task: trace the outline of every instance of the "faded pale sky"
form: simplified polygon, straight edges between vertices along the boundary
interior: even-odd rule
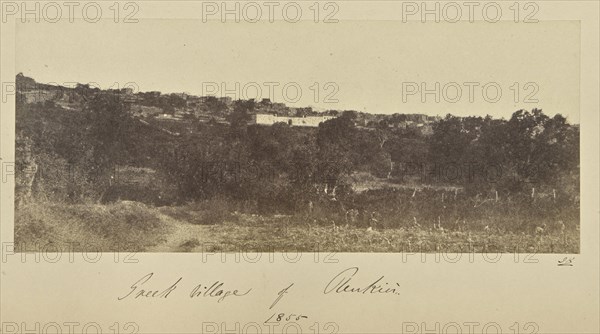
[[[239,97],[269,97],[272,86],[272,100],[294,106],[312,106],[318,109],[352,109],[374,113],[424,113],[432,115],[491,115],[495,117],[507,117],[518,109],[542,108],[548,114],[562,113],[572,122],[579,122],[580,24],[575,21],[551,21],[534,24],[514,24],[510,22],[437,24],[405,23],[394,21],[345,21],[335,24],[288,23],[222,24],[217,22],[203,23],[199,20],[145,19],[136,24],[115,24],[107,20],[95,24],[83,23],[60,23],[18,24],[16,42],[16,70],[43,82],[66,83],[70,82],[97,83],[102,89],[134,81],[141,91],[184,92],[199,95],[217,87],[217,95],[223,95],[222,86],[232,91],[239,82]],[[424,82],[427,89],[434,89],[436,81],[440,83],[439,103],[435,102],[435,94],[425,95],[425,102],[421,102],[421,94],[408,95],[403,102],[403,87],[412,89]],[[485,100],[481,87],[491,82]],[[498,86],[502,94],[498,102],[493,102]],[[473,85],[473,102],[469,101],[469,85]],[[303,92],[294,104],[297,87]],[[327,104],[325,99],[331,92],[330,99],[340,101]],[[283,87],[287,83],[289,95],[283,96]],[[457,87],[463,95],[457,98]]]

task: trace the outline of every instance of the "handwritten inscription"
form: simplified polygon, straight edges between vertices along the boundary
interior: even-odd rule
[[[145,287],[146,285],[153,275],[153,273],[149,273],[141,278],[131,285],[129,293],[121,297],[118,297],[118,300],[122,300],[127,298],[133,295],[133,298],[136,299],[141,297],[150,298],[166,298],[176,289],[178,284],[182,279],[181,277],[173,284],[169,287],[163,290],[157,290]]]
[[[281,313],[277,314],[273,313],[264,323],[266,324],[273,323],[279,323],[283,322],[296,321],[296,322],[302,319],[306,319],[309,317],[308,316],[300,314],[291,314]]]
[[[364,280],[358,276],[359,271],[359,267],[350,267],[336,274],[326,285],[323,291],[324,294],[376,294],[399,295],[400,284],[386,281],[385,276],[365,281],[368,283],[357,283]],[[170,297],[176,290],[181,288],[183,277],[176,279],[170,284],[159,286],[152,280],[154,273],[149,273],[134,282],[124,294],[117,298],[118,300],[133,299],[165,299]],[[202,298],[213,299],[220,303],[229,298],[234,297],[243,297],[248,295],[252,292],[252,288],[239,289],[237,288],[230,288],[225,282],[218,280],[207,283],[196,284],[189,292],[187,296],[191,299]],[[276,297],[268,309],[273,309],[292,289],[296,283],[291,283],[278,292]],[[300,314],[275,313],[268,319],[278,318],[280,314],[282,319],[292,319],[298,317],[303,318],[307,316]]]
[[[183,279],[182,276],[178,279],[170,286],[164,289],[156,289],[149,287],[149,280],[153,277],[154,273],[149,273],[130,286],[129,292],[125,295],[117,298],[119,300],[123,300],[127,298],[131,298],[135,299],[142,298],[168,298],[171,293],[177,289],[178,285]],[[197,284],[192,290],[189,295],[190,298],[206,297],[207,298],[216,298],[218,303],[219,303],[229,297],[241,297],[250,293],[252,289],[249,289],[242,292],[237,289],[232,289],[232,290],[224,288],[225,283],[217,281],[210,284]]]
[[[236,289],[232,290],[227,290],[223,289],[224,283],[218,281],[209,286],[203,286],[200,284],[195,287],[190,294],[190,298],[199,297],[218,297],[218,301],[219,303],[228,297],[233,296],[239,297],[244,296],[250,293],[252,289],[248,289],[248,290],[244,292],[240,292]]]
[[[401,286],[397,283],[391,284],[388,282],[384,282],[384,276],[382,276],[367,285],[361,286],[356,285],[354,281],[356,275],[359,271],[359,267],[351,267],[337,274],[327,285],[324,290],[324,294],[337,293],[378,294],[391,294],[400,295],[397,289]]]
[[[563,259],[558,261],[558,266],[573,266],[574,257],[573,259],[573,257],[567,258],[569,257],[564,257]]]
[[[270,305],[269,309],[272,309],[283,297],[294,284],[294,282],[287,287],[282,290],[278,293],[278,296],[271,306]]]

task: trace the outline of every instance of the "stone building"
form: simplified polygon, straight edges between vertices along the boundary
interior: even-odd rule
[[[280,116],[268,114],[253,114],[251,124],[268,125],[272,125],[276,123],[285,123],[291,126],[312,127],[317,127],[321,123],[336,117],[331,116],[314,116],[296,117]]]

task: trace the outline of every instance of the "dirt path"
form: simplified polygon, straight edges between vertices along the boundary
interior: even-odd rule
[[[192,224],[185,221],[180,221],[161,213],[156,214],[164,223],[171,232],[162,239],[162,242],[157,245],[147,248],[146,252],[198,252],[202,251],[202,247],[211,240],[209,236],[213,234],[209,226],[197,225]]]

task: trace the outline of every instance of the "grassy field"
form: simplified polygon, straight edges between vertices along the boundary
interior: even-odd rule
[[[318,250],[332,252],[451,252],[516,252],[559,253],[579,253],[579,231],[544,231],[533,234],[504,232],[492,229],[480,231],[449,231],[442,229],[425,229],[417,227],[411,228],[383,229],[362,228],[334,225],[333,221],[331,226],[312,225],[308,223],[301,225],[289,223],[294,217],[276,215],[268,217],[254,215],[238,214],[233,216],[233,220],[219,225],[195,225],[197,234],[190,233],[194,230],[186,229],[181,238],[172,244],[176,251],[222,251],[226,252],[241,251],[255,252],[268,251],[282,252],[287,251],[299,251],[310,252]],[[189,224],[184,223],[182,228]]]
[[[68,205],[52,203],[28,204],[17,211],[15,227],[15,241],[29,245],[53,243],[76,244],[75,250],[97,250],[108,251],[121,250],[156,252],[276,252],[297,251],[312,252],[317,250],[331,252],[494,252],[579,253],[579,224],[555,225],[547,224],[544,228],[515,232],[494,226],[492,219],[488,222],[464,222],[455,226],[448,226],[432,224],[400,224],[401,227],[387,228],[351,226],[343,222],[324,219],[318,220],[308,216],[276,215],[260,215],[231,211],[221,203],[212,201],[173,207],[152,207],[136,202],[124,201],[106,205]]]
[[[15,213],[15,243],[26,250],[53,249],[47,245],[53,244],[62,251],[143,251],[149,247],[160,243],[162,237],[170,233],[168,225],[164,223],[164,219],[158,210],[137,202],[121,202],[105,205],[80,204],[74,205],[68,205],[60,203],[39,202],[28,204],[18,208]]]

